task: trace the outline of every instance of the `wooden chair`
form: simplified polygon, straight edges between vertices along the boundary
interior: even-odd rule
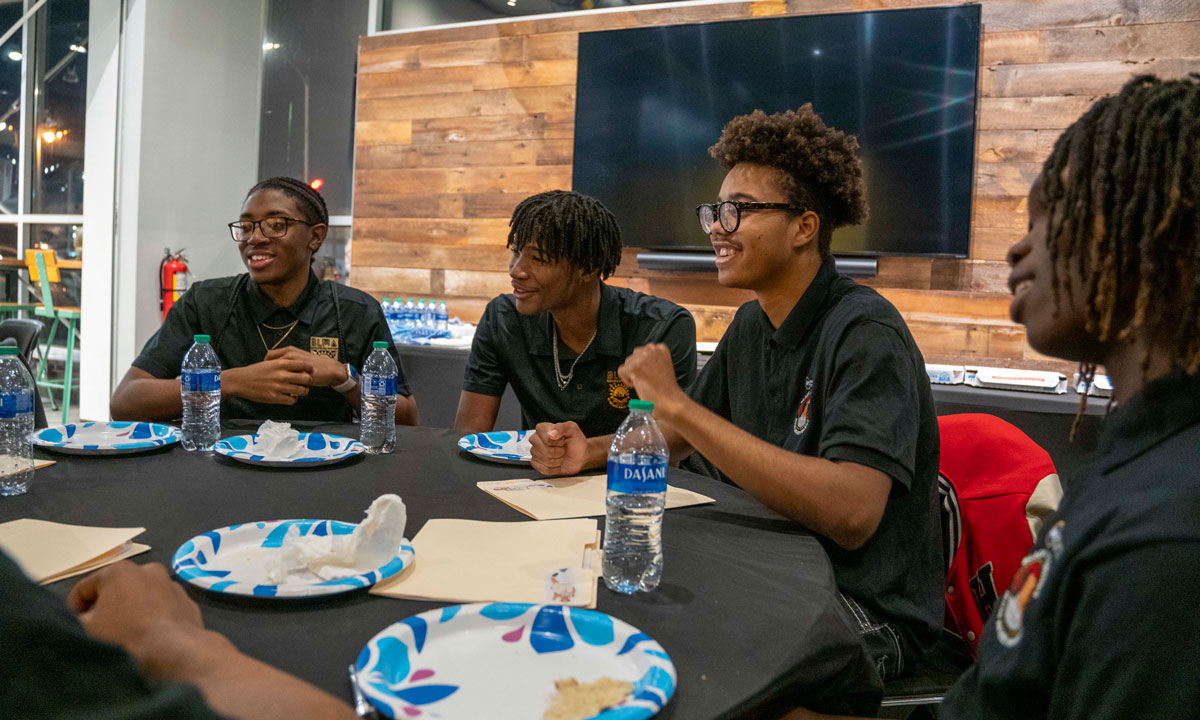
[[[42,304],[34,310],[35,315],[52,319],[46,343],[42,351],[36,380],[39,386],[50,390],[59,389],[62,393],[62,423],[67,424],[72,391],[78,386],[78,379],[74,377],[73,367],[76,336],[76,326],[81,314],[78,306],[55,305],[52,288],[62,281],[54,252],[47,250],[26,250],[26,258],[31,282],[40,283]],[[67,334],[65,368],[62,380],[51,380],[47,377],[49,353],[60,324],[66,326]],[[56,409],[52,392],[47,392],[52,409]]]

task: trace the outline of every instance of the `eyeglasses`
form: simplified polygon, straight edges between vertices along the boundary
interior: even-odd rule
[[[297,223],[309,226],[320,224],[308,222],[304,220],[286,217],[270,217],[255,221],[239,221],[228,224],[234,242],[245,242],[250,240],[253,234],[255,226],[258,226],[263,238],[273,239],[283,237],[289,229],[289,223]]]
[[[740,225],[742,211],[771,210],[786,210],[796,213],[804,213],[807,209],[786,203],[768,202],[753,202],[725,201],[716,203],[708,203],[697,206],[696,211],[703,233],[710,234],[714,222],[718,221],[723,229],[729,233],[735,232]]]

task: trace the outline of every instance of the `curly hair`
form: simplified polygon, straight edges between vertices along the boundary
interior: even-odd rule
[[[1099,100],[1059,137],[1041,172],[1042,199],[1048,210],[1047,241],[1057,302],[1071,288],[1058,281],[1076,266],[1085,280],[1086,330],[1102,340],[1127,338],[1136,330],[1172,340],[1171,364],[1192,374],[1200,370],[1200,73],[1167,82],[1151,75],[1136,76],[1116,95]]]
[[[620,229],[614,216],[603,204],[591,197],[570,191],[554,190],[530,196],[517,205],[511,219],[507,247],[519,252],[530,242],[535,242],[550,261],[564,260],[572,267],[585,273],[597,273],[602,281],[607,278],[617,269],[621,259],[622,242]]]
[[[857,154],[858,138],[827,126],[813,110],[810,102],[796,110],[768,115],[762,109],[734,118],[725,126],[717,143],[708,149],[727,171],[739,163],[750,163],[773,167],[783,172],[784,188],[791,204],[813,210],[820,219],[818,246],[822,258],[829,257],[833,231],[840,227],[860,224],[866,220],[868,212],[861,161]]]

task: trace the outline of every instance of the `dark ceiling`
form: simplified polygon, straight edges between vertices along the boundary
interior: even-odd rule
[[[541,14],[558,12],[654,4],[681,0],[473,0],[478,4],[500,15],[511,16]]]

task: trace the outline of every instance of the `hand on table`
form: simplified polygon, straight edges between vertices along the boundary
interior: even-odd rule
[[[121,561],[88,575],[73,587],[66,602],[92,637],[124,647],[145,671],[159,677],[172,677],[179,663],[187,661],[185,647],[203,628],[200,610],[181,587],[172,581],[166,568],[158,562],[140,566],[128,561]]]
[[[578,425],[569,421],[561,423],[539,423],[530,439],[532,466],[541,474],[560,476],[577,474],[583,470],[587,446],[587,440]]]
[[[663,416],[687,398],[686,393],[679,387],[675,373],[674,365],[669,349],[665,344],[653,343],[636,348],[633,352],[618,369],[619,375],[631,389],[635,390],[639,399],[655,403],[656,410],[661,408]]]

